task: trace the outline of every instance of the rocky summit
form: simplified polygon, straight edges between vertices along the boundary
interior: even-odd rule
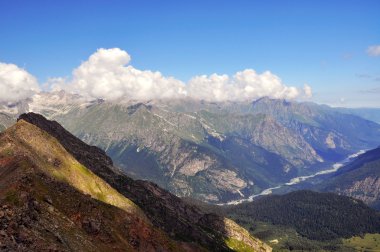
[[[252,236],[244,229],[231,220],[214,214],[206,214],[194,206],[187,204],[177,197],[150,182],[136,181],[126,176],[112,165],[112,161],[102,150],[87,145],[72,135],[56,122],[49,121],[40,115],[29,113],[20,116],[17,123],[0,134],[0,249],[6,251],[192,251],[271,251],[270,247]]]

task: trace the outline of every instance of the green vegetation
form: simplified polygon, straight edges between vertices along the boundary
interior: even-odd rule
[[[235,251],[240,252],[251,252],[252,250],[252,248],[246,244],[236,239],[233,238],[229,238],[225,240],[225,242],[229,248],[230,248]]]
[[[358,251],[376,252],[380,251],[380,234],[366,234],[363,236],[356,236],[349,239],[344,239],[343,242],[344,246],[348,248],[352,248]]]
[[[252,235],[267,243],[267,244],[273,248],[273,251],[342,251],[342,252],[346,250],[341,250],[342,246],[342,242],[341,239],[337,239],[325,241],[321,241],[309,239],[299,234],[294,228],[286,227],[278,225],[273,225],[269,223],[261,222],[249,223],[251,222],[241,222],[237,223],[249,230]]]
[[[227,212],[230,217],[240,223],[248,222],[253,223],[260,221],[282,226],[294,228],[299,234],[309,239],[322,241],[335,239],[344,237],[348,238],[355,235],[359,235],[367,233],[375,233],[380,232],[380,214],[360,201],[330,193],[318,193],[310,191],[297,191],[282,196],[276,195],[268,196],[251,203],[247,203],[231,207]]]

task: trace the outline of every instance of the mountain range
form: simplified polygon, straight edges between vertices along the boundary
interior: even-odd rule
[[[56,122],[46,120],[43,116],[31,113],[21,115],[16,123],[0,134],[0,249],[7,251],[39,251],[43,250],[58,251],[231,251],[271,251],[270,247],[252,236],[244,229],[231,220],[214,214],[206,214],[198,208],[188,204],[165,190],[150,182],[133,180],[114,167],[111,159],[99,148],[87,145],[72,135]]]
[[[264,189],[285,183],[295,177],[312,174],[329,167],[334,163],[360,150],[375,148],[380,144],[380,125],[352,114],[328,106],[311,103],[292,102],[264,97],[252,102],[210,102],[188,99],[173,100],[123,101],[86,100],[82,97],[63,92],[41,93],[28,100],[15,104],[2,104],[0,122],[5,129],[21,112],[32,111],[37,112],[60,123],[76,136],[88,144],[100,147],[114,160],[115,165],[133,178],[151,181],[181,197],[193,197],[206,202],[220,203],[243,198],[259,193]]]

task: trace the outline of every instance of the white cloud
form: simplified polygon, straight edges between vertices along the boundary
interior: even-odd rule
[[[378,57],[380,56],[380,45],[372,45],[374,46],[369,46],[367,50],[367,53],[369,56]]]
[[[37,80],[33,75],[29,74],[26,70],[22,69],[17,66],[13,64],[1,63],[0,61],[0,102],[15,102],[29,97],[40,90]]]
[[[160,72],[144,71],[136,69],[128,64],[131,59],[127,52],[117,48],[111,49],[100,49],[96,52],[86,61],[73,71],[73,76],[67,88],[73,92],[81,94],[85,96],[96,98],[104,98],[110,100],[114,100],[123,98],[128,99],[142,99],[169,98],[180,97],[186,95],[186,88],[184,83],[171,77],[164,77]]]
[[[236,73],[232,76],[215,74],[195,76],[187,84],[172,77],[165,77],[159,72],[137,69],[130,65],[131,58],[127,52],[117,48],[111,49],[99,49],[78,67],[74,69],[71,78],[51,78],[42,86],[52,91],[64,90],[81,95],[87,98],[102,98],[107,100],[132,99],[141,100],[189,97],[211,101],[236,101],[251,100],[266,96],[273,98],[293,99],[298,98],[308,98],[312,96],[311,87],[306,84],[302,89],[285,85],[279,77],[268,71],[259,74],[250,68]],[[12,64],[0,64],[0,88],[6,92],[0,93],[0,101],[15,101],[23,99],[40,90],[36,79],[26,71]]]
[[[237,101],[255,99],[260,97],[267,96],[274,98],[280,98],[293,99],[301,95],[311,96],[311,89],[308,85],[304,91],[293,87],[289,87],[283,84],[280,78],[268,71],[260,74],[251,69],[238,72],[233,76],[213,74],[209,76],[203,75],[194,77],[186,84],[172,77],[165,77],[160,72],[156,72],[139,70],[129,65],[131,58],[128,53],[118,48],[111,49],[99,49],[77,68],[73,72],[73,76],[64,89],[89,97],[96,98],[102,98],[110,100],[123,99],[153,99],[172,98],[191,97],[197,99],[202,99],[212,101],[224,101],[228,100]],[[55,88],[62,87],[62,79],[52,79],[59,82],[53,85]]]
[[[306,98],[311,98],[312,96],[312,88],[307,84],[305,84],[303,88],[304,94]]]
[[[300,95],[301,91],[294,87],[289,87],[284,85],[279,77],[268,71],[261,74],[256,73],[253,69],[247,69],[246,70],[238,72],[233,76],[221,75],[213,74],[209,76],[204,75],[195,77],[190,80],[187,87],[189,96],[212,101],[224,101],[226,100],[239,101],[256,99],[265,96],[273,98],[278,98],[293,99]],[[309,90],[311,95],[311,89]]]

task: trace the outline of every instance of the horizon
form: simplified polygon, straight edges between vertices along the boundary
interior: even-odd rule
[[[220,3],[215,1],[184,3],[175,3],[168,1],[157,3],[115,1],[112,5],[97,0],[89,4],[82,1],[59,3],[44,1],[27,2],[13,1],[0,3],[0,21],[3,25],[0,30],[3,40],[0,46],[0,86],[5,91],[0,97],[0,101],[13,102],[28,97],[37,91],[62,88],[82,95],[109,100],[124,98],[130,99],[171,98],[187,96],[202,99],[207,98],[213,101],[227,101],[255,100],[261,97],[284,98],[289,100],[308,101],[335,107],[362,108],[380,108],[380,35],[377,28],[380,24],[380,17],[376,14],[380,6],[379,1],[314,2],[296,3],[292,1],[273,2],[241,1],[230,3]]]

